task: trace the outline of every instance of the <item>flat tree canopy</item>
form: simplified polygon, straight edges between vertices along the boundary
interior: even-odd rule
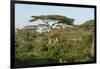
[[[74,21],[74,19],[66,17],[67,16],[55,15],[41,15],[39,16],[31,16],[32,19],[29,21],[32,22],[37,20],[41,20],[45,23],[51,22],[52,21],[53,22],[54,20],[54,23],[62,23],[70,25],[72,25]]]

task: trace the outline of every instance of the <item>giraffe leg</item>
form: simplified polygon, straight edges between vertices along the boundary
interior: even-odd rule
[[[58,38],[56,38],[54,44],[54,45],[57,44],[58,40]]]
[[[50,45],[52,40],[50,39],[47,45],[48,47]]]
[[[55,39],[52,44],[54,47],[56,43]]]

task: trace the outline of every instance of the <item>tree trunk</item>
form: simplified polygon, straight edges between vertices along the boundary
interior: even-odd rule
[[[93,37],[91,49],[91,56],[94,56],[94,35]]]

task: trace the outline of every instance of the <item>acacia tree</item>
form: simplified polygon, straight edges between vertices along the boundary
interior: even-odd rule
[[[46,30],[50,30],[50,32],[55,24],[60,24],[60,23],[69,25],[73,25],[74,19],[69,18],[64,16],[58,15],[41,15],[39,16],[31,16],[32,20],[31,18],[30,22],[38,21],[36,20],[40,20],[45,24],[39,24],[38,26],[45,28]]]

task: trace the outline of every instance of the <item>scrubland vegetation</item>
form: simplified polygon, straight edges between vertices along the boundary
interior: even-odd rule
[[[81,62],[94,61],[94,55],[91,55],[91,48],[94,34],[93,30],[94,32],[94,20],[87,20],[86,22],[81,25],[75,25],[71,23],[73,22],[69,21],[69,23],[65,22],[66,24],[74,26],[72,28],[68,28],[68,27],[63,28],[63,31],[61,36],[59,40],[56,44],[53,44],[47,45],[48,43],[48,37],[50,36],[50,32],[45,31],[47,30],[46,28],[43,32],[39,32],[37,31],[38,27],[36,25],[28,26],[23,27],[25,28],[18,29],[17,27],[15,34],[15,66],[18,67],[20,67],[35,66],[49,64],[62,63],[66,63]],[[48,29],[52,30],[54,29],[50,26],[46,26],[46,27],[50,27]],[[43,26],[41,25],[44,29],[45,26],[43,24]],[[61,16],[59,16],[58,18],[59,20]],[[56,17],[53,19],[51,20],[56,20],[54,19],[58,17]],[[43,17],[43,21],[44,19],[46,17]],[[61,19],[61,20],[65,18],[64,17],[62,18]],[[49,21],[51,19],[50,17]],[[46,16],[49,17],[51,16]],[[67,21],[66,19],[65,21]],[[58,21],[57,23],[59,23]],[[40,27],[40,25],[38,26]],[[39,17],[38,18],[39,20]],[[64,20],[63,21],[64,23]]]

